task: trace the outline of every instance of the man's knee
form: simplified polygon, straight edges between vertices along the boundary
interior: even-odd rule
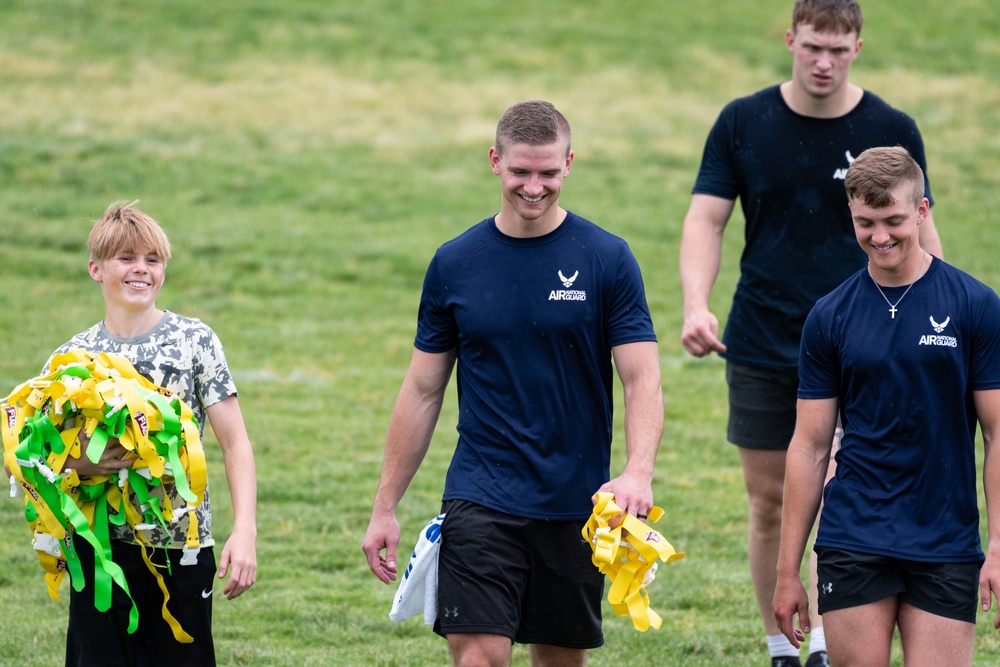
[[[476,633],[470,634],[453,634],[447,635],[447,640],[455,667],[509,667],[511,660],[511,639],[500,635]]]

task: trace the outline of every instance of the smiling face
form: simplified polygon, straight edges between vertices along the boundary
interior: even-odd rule
[[[497,225],[505,234],[522,237],[539,236],[555,229],[565,216],[565,212],[557,205],[564,179],[568,176],[574,156],[563,140],[551,144],[537,145],[517,143],[506,146],[501,154],[496,147],[490,149],[489,156],[493,172],[501,178],[502,200],[500,213],[497,217]]]
[[[857,241],[869,258],[869,268],[876,282],[888,286],[897,286],[910,283],[924,260],[924,252],[919,244],[919,228],[929,212],[928,198],[920,197],[915,201],[912,186],[906,182],[890,190],[892,201],[887,206],[875,207],[858,198],[849,200]]]
[[[859,55],[862,43],[855,32],[844,33],[815,30],[810,24],[798,25],[794,31],[790,30],[786,32],[786,45],[793,58],[792,83],[796,90],[804,93],[815,101],[820,101],[846,93],[846,84],[852,63]]]
[[[148,252],[144,253],[129,251],[114,252],[108,259],[98,260],[90,260],[88,267],[91,277],[101,285],[107,309],[130,314],[134,316],[149,313],[156,313],[155,301],[165,279],[165,264],[156,253]]]

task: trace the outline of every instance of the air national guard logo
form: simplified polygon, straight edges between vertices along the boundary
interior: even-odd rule
[[[850,150],[845,151],[845,156],[847,161],[848,167],[840,168],[836,169],[833,176],[834,180],[845,180],[848,169],[855,159],[851,154]]]
[[[920,337],[919,345],[926,345],[950,347],[957,347],[957,338],[946,335],[941,335],[946,329],[950,323],[950,316],[945,317],[941,322],[936,321],[935,316],[929,316],[929,322],[936,335],[926,334]]]
[[[579,276],[579,271],[577,270],[567,277],[562,270],[557,270],[557,276],[560,282],[565,289],[557,289],[550,291],[548,301],[585,301],[587,297],[586,291],[571,289]]]

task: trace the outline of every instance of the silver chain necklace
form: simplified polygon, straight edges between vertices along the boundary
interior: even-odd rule
[[[895,304],[891,303],[884,293],[872,274],[869,261],[868,268],[868,273],[879,292],[890,308],[891,319],[894,319],[898,305],[907,294],[920,276],[928,254],[925,251],[918,271],[913,281],[909,284],[904,292],[896,302]]]

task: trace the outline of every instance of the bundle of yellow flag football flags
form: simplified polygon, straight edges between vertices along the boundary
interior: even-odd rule
[[[651,627],[658,629],[662,622],[661,617],[651,608],[646,588],[655,575],[658,560],[670,562],[685,558],[685,553],[675,551],[671,544],[658,532],[636,517],[625,513],[615,503],[612,493],[597,493],[592,515],[581,531],[593,551],[592,561],[611,582],[607,597],[615,613],[620,616],[630,615],[634,628],[644,633]],[[656,523],[664,514],[662,508],[654,506],[648,514],[648,521]],[[615,527],[609,525],[618,517]]]

